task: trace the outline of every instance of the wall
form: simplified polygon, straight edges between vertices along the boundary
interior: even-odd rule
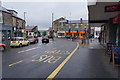
[[[3,12],[2,11],[3,19],[3,23],[4,25],[8,25],[12,26],[12,18],[11,14],[10,14]]]
[[[109,33],[109,42],[116,42],[116,38],[117,26],[116,24],[112,24],[112,19],[110,19],[109,24],[109,31],[108,29]]]
[[[76,31],[78,29],[78,31],[83,30],[86,28],[88,29],[88,27],[87,23],[82,23],[82,25],[78,23],[79,24],[75,23],[68,24],[68,23],[62,25],[64,26],[61,25],[62,23],[61,24],[59,23],[54,25],[54,29],[56,32],[58,27],[58,31],[67,31],[69,30],[69,26],[72,31]],[[85,27],[85,25],[86,25],[86,26]],[[79,28],[77,28],[77,27],[78,27]],[[63,30],[62,29],[63,27]]]
[[[117,2],[97,2],[96,5],[88,6],[89,14],[89,19],[90,21],[95,20],[108,20],[108,19],[113,17],[117,15],[119,13],[117,12],[105,12],[105,6],[110,5],[117,4]]]
[[[13,17],[12,16],[13,23],[13,27],[17,27],[17,18]]]

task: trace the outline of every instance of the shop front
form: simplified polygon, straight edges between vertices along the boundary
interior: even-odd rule
[[[112,18],[112,23],[114,28],[115,26],[116,29],[116,39],[115,37],[116,41],[116,44],[119,45],[120,45],[120,14],[119,12],[117,16],[116,14],[116,16]]]
[[[12,32],[13,34],[12,27],[13,26],[3,25],[2,26],[0,29],[0,33],[2,33],[2,43],[7,44],[5,45],[9,45],[10,41],[10,39],[11,39],[13,35]]]
[[[26,38],[26,31],[23,29],[18,29],[14,31],[14,37],[22,37]]]
[[[101,39],[101,43],[105,45],[106,45],[107,41],[108,41],[108,37],[107,28],[107,24],[103,24],[101,27],[101,32],[100,36],[103,37]]]
[[[69,35],[70,37],[79,38],[79,39],[83,38],[83,35],[88,33],[84,32],[86,31],[72,31],[68,32],[70,31],[65,31],[65,35]]]

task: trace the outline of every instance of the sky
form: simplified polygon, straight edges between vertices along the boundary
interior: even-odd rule
[[[24,12],[26,12],[25,18],[27,23],[26,24],[26,25],[35,26],[39,26],[39,30],[42,30],[47,29],[52,26],[52,13],[54,14],[53,16],[54,20],[61,18],[59,17],[64,17],[69,20],[71,19],[72,20],[80,20],[80,18],[83,18],[83,20],[88,20],[88,15],[87,2],[85,1],[81,2],[2,2],[2,6],[8,9],[12,9],[17,11],[18,13],[18,17],[22,18],[23,20],[24,16]]]

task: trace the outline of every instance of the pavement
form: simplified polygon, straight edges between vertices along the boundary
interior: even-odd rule
[[[62,38],[56,38],[53,42],[50,38],[50,42],[47,44],[42,44],[41,42],[41,38],[39,38],[39,43],[37,44],[32,44],[28,46],[25,46],[21,48],[11,48],[9,47],[6,51],[2,53],[2,76],[3,80],[7,79],[13,80],[13,78],[17,78],[15,79],[18,80],[18,77],[20,80],[24,79],[27,80],[31,80],[31,79],[35,80],[39,80],[44,79],[42,80],[51,79],[58,79],[62,80],[67,78],[71,78],[78,79],[78,80],[83,78],[88,79],[93,78],[97,79],[98,78],[118,78],[119,73],[120,71],[119,67],[115,67],[115,69],[113,69],[112,64],[109,64],[109,58],[111,57],[105,56],[105,48],[98,43],[97,40],[94,40],[93,42],[86,45],[84,45],[80,44],[80,40],[75,40],[73,41]]]

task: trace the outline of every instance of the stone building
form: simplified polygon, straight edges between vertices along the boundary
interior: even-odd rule
[[[23,34],[23,32],[20,32],[24,30],[25,25],[25,21],[22,19],[18,17],[17,16],[17,12],[14,10],[9,10],[3,7],[1,7],[0,10],[1,17],[0,22],[1,26],[0,27],[0,32],[2,35],[1,39],[2,38],[1,42],[2,40],[2,44],[3,43],[7,45],[9,44],[10,40],[13,36],[22,36]],[[18,34],[20,35],[16,35],[16,33]]]
[[[26,36],[31,36],[36,35],[36,36],[40,35],[39,31],[38,30],[38,26],[26,26],[25,29],[27,33]]]
[[[55,20],[53,24],[55,33],[57,34],[57,37],[64,37],[69,34],[71,37],[75,37],[82,38],[81,36],[84,32],[85,34],[85,30],[87,33],[88,27],[88,20],[81,20],[83,19],[79,20],[69,20],[62,18],[59,19],[59,20],[55,22]],[[61,19],[63,20],[60,20]]]

